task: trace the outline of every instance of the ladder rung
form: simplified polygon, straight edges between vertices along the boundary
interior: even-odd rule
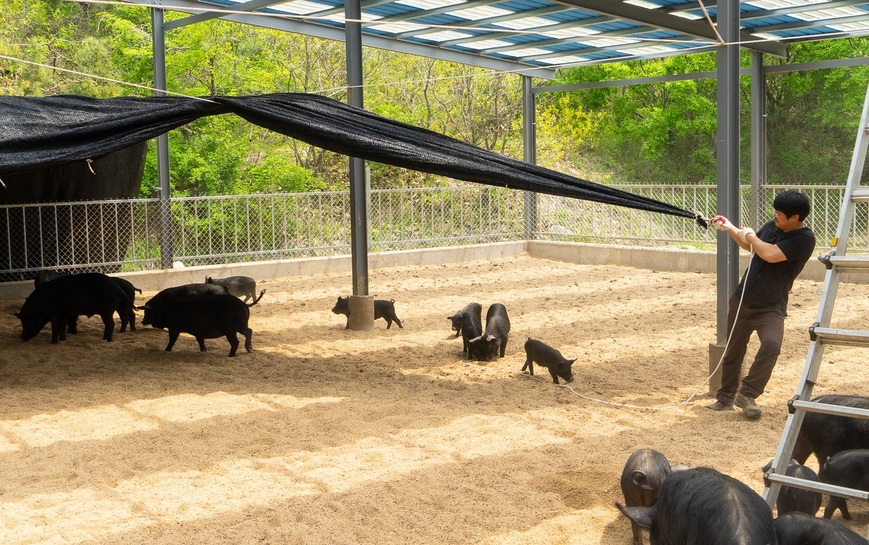
[[[869,499],[869,491],[859,490],[821,482],[804,479],[800,479],[782,474],[772,473],[766,473],[765,479],[787,486],[834,495],[841,497],[861,499],[865,500]]]
[[[789,408],[792,413],[794,409],[801,409],[808,412],[828,414],[837,416],[854,417],[869,419],[869,409],[860,408],[856,407],[826,403],[822,403],[811,401],[804,401],[793,399],[788,402]]]
[[[824,344],[855,346],[869,346],[869,331],[857,330],[848,330],[811,326],[809,329],[810,340],[820,342]]]
[[[851,196],[851,200],[855,202],[860,201],[869,201],[869,187],[860,186],[853,188]]]
[[[833,265],[841,272],[869,272],[869,257],[857,256],[844,256],[826,255],[824,256],[819,256],[818,260],[822,262],[829,270]]]

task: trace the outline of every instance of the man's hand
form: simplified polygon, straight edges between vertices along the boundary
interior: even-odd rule
[[[710,222],[713,227],[718,230],[723,231],[730,231],[734,229],[733,225],[725,216],[718,215],[711,218]]]
[[[756,234],[754,230],[750,227],[745,227],[738,230],[738,236],[742,242],[748,244],[747,238],[746,238],[748,234]]]

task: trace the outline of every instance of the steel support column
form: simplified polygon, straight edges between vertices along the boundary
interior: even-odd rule
[[[174,255],[171,214],[171,195],[169,157],[168,135],[164,133],[156,137],[156,150],[157,172],[160,191],[160,229],[161,267],[165,269],[171,268],[174,260]],[[164,23],[164,13],[162,9],[152,7],[151,12],[152,34],[152,68],[154,76],[154,96],[166,96],[165,91],[167,87]]]
[[[740,129],[739,93],[740,88],[739,4],[738,0],[719,0],[718,5],[718,30],[725,43],[719,46],[717,52],[717,189],[718,195],[717,212],[725,216],[736,225],[740,225],[739,210],[739,149]],[[718,286],[717,309],[717,340],[721,345],[727,340],[727,320],[728,300],[738,284],[739,262],[739,248],[725,232],[719,232],[717,243],[717,278]]]
[[[751,79],[751,176],[750,215],[746,224],[756,229],[765,223],[766,216],[764,206],[762,189],[765,185],[767,180],[767,121],[765,97],[766,93],[766,80],[763,71],[763,53],[757,52],[751,52]]]
[[[367,206],[364,160],[352,157],[349,160],[350,194],[351,245],[352,279],[353,296],[367,296],[369,291],[368,252],[368,229]],[[362,43],[361,22],[361,0],[347,0],[345,4],[346,54],[348,89],[348,103],[352,106],[363,108]]]
[[[523,160],[529,163],[536,164],[536,125],[535,96],[533,92],[531,76],[522,76],[523,88]],[[524,192],[524,232],[526,240],[533,238],[537,223],[537,194],[533,192]]]

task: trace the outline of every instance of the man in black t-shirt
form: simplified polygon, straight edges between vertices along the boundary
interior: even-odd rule
[[[774,219],[766,223],[756,232],[749,227],[736,228],[723,216],[714,216],[710,222],[717,229],[727,232],[741,248],[754,252],[749,267],[729,302],[728,323],[729,338],[721,363],[722,371],[721,386],[716,395],[717,401],[708,408],[717,411],[732,410],[734,405],[742,409],[745,416],[754,419],[759,418],[763,413],[754,400],[765,390],[781,349],[789,294],[794,281],[814,251],[816,237],[804,222],[810,211],[810,204],[806,196],[796,191],[786,191],[776,196],[774,203]],[[743,362],[751,335],[756,330],[761,345],[740,387],[739,381]]]

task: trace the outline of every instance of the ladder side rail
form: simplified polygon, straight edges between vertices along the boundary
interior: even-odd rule
[[[775,506],[778,495],[780,492],[780,483],[773,479],[772,475],[780,476],[785,473],[787,466],[791,459],[801,425],[805,415],[804,411],[797,411],[788,415],[786,420],[785,427],[770,468],[765,475],[765,488],[762,496],[771,508]]]
[[[775,505],[781,486],[781,478],[791,458],[808,407],[794,407],[795,402],[810,400],[813,388],[816,382],[825,345],[810,336],[810,343],[805,365],[798,384],[796,397],[789,402],[790,409],[781,438],[770,468],[770,478],[764,482],[766,486],[763,496],[771,508]],[[848,232],[852,227],[855,213],[854,194],[860,183],[867,153],[869,120],[869,83],[867,89],[846,186],[843,196],[836,236],[832,243],[833,248],[829,255],[844,256],[847,250]],[[814,327],[829,327],[840,279],[840,273],[835,266],[827,266],[822,294]]]
[[[869,128],[869,84],[867,90],[860,122],[857,132],[854,152],[850,166],[845,192],[838,225],[834,250],[836,255],[842,256],[846,253],[848,233],[853,220],[854,210],[852,205],[854,189],[859,187],[867,151],[867,128]]]

